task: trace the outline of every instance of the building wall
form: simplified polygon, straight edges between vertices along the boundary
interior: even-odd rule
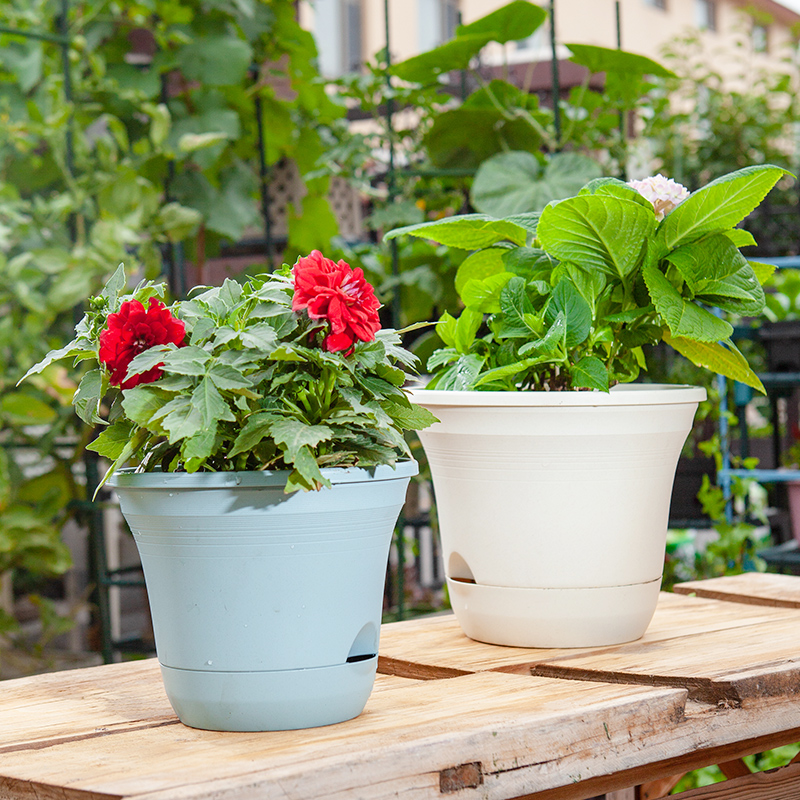
[[[771,0],[715,0],[718,31],[702,33],[710,53],[719,50],[735,52],[740,65],[742,57],[752,58],[754,66],[778,66],[783,58],[794,55],[796,48],[790,26],[800,24],[800,16]],[[665,9],[658,8],[651,0],[621,0],[621,32],[623,49],[658,59],[663,44],[696,28],[698,0],[665,0]],[[437,37],[431,29],[432,7],[442,3],[451,3],[459,9],[463,23],[468,23],[506,4],[504,0],[389,0],[391,49],[393,60],[400,61],[420,52],[420,44]],[[616,7],[614,0],[556,0],[556,39],[563,44],[571,41],[608,47],[617,47]],[[384,0],[360,0],[362,20],[362,51],[366,60],[385,46]],[[318,16],[348,0],[301,0],[299,7],[301,25],[314,32],[321,50],[332,47],[331,40],[341,35],[327,25],[315,30]],[[768,29],[769,54],[753,53],[749,38],[754,21],[745,10],[749,5],[772,15],[773,20]],[[531,55],[510,44],[502,52],[498,46],[486,48],[487,61],[518,60]],[[541,45],[537,60],[549,59],[548,34],[542,30],[533,45]],[[549,0],[535,0],[540,5],[549,8]],[[733,48],[737,38],[745,47]],[[728,69],[737,66],[735,62],[728,65]]]

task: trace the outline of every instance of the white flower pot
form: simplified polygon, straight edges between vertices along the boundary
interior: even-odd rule
[[[471,392],[415,390],[412,400],[430,410],[442,421],[419,433],[430,464],[451,603],[464,632],[472,638],[491,643],[527,647],[576,647],[605,645],[634,640],[643,634],[655,610],[663,569],[670,498],[678,458],[705,390],[696,387],[632,384],[616,387],[610,392]]]
[[[410,477],[418,472],[414,461],[391,467],[322,470],[334,487],[316,492],[283,493],[288,472],[157,473],[118,472],[111,480],[140,552],[152,615],[157,652],[167,695],[182,723],[209,730],[248,731],[305,728],[343,721],[360,714],[370,694],[376,671],[384,583],[390,542]]]

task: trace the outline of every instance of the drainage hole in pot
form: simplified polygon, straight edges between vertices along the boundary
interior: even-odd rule
[[[447,574],[450,579],[466,583],[476,583],[474,575],[466,561],[459,553],[454,551],[450,555],[448,559],[448,567]]]
[[[363,661],[369,660],[375,657],[376,653],[369,653],[365,654],[350,656],[346,659],[346,663],[355,663]]]
[[[375,657],[378,649],[378,630],[373,622],[367,622],[361,629],[355,638],[346,659],[347,663],[354,663],[367,660]]]

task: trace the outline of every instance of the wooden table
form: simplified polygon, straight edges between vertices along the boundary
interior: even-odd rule
[[[749,774],[739,757],[800,740],[800,576],[747,575],[679,586],[681,594],[664,594],[646,637],[632,644],[583,650],[516,649],[482,644],[464,638],[452,616],[440,616],[383,626],[379,678],[364,713],[355,720],[325,728],[279,733],[214,733],[187,728],[178,722],[165,697],[155,659],[12,680],[0,684],[0,799],[73,800],[131,798],[138,800],[293,800],[361,798],[371,800],[440,798],[462,800],[526,797],[537,800],[580,800],[610,791],[610,797],[647,799],[663,795],[681,772],[704,765],[721,764],[729,782],[686,793],[685,798],[800,799],[800,761],[771,773]]]

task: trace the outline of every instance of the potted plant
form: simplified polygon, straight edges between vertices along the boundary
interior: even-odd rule
[[[416,360],[401,346],[398,332],[380,329],[377,298],[361,272],[316,252],[277,273],[192,291],[188,299],[165,306],[162,286],[144,282],[128,295],[122,266],[89,305],[72,342],[49,355],[28,373],[40,372],[62,358],[97,362],[83,377],[73,399],[76,411],[86,423],[103,428],[90,447],[112,463],[105,478],[115,489],[141,555],[152,613],[157,651],[168,696],[181,720],[189,726],[219,730],[270,730],[317,726],[340,721],[360,714],[371,691],[376,669],[383,585],[391,536],[410,476],[417,473],[402,431],[427,425],[435,418],[410,402],[403,385]]]
[[[594,179],[575,196],[548,204],[540,214],[523,214],[502,219],[473,214],[396,229],[388,238],[409,234],[473,252],[462,263],[455,280],[464,308],[457,318],[445,313],[436,325],[444,346],[427,361],[433,379],[413,397],[441,420],[420,435],[431,467],[451,602],[465,632],[478,640],[520,646],[586,646],[630,641],[642,635],[654,612],[662,574],[670,494],[677,460],[704,389],[632,383],[646,368],[643,346],[663,341],[695,363],[760,389],[761,383],[731,340],[732,326],[711,309],[752,316],[764,306],[762,284],[772,268],[747,261],[738,248],[754,243],[752,235],[734,227],[756,207],[785,171],[764,165],[728,174],[693,193],[661,176],[630,184],[611,178]]]

